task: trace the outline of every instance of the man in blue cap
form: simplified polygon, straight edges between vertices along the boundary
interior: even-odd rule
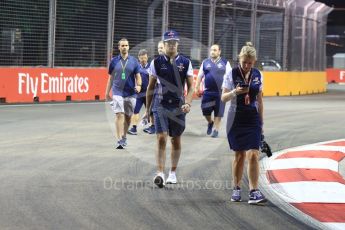
[[[154,178],[154,183],[160,188],[165,187],[165,178],[164,174],[166,154],[166,147],[168,134],[171,138],[172,149],[171,152],[171,169],[168,177],[166,181],[167,184],[177,184],[176,171],[181,152],[181,136],[185,129],[185,115],[190,111],[193,93],[193,70],[190,59],[178,54],[179,37],[177,31],[170,30],[164,33],[163,38],[165,54],[159,56],[152,61],[149,69],[150,75],[149,84],[147,90],[147,114],[152,104],[152,108],[156,130],[158,148],[156,157],[157,167],[157,173]],[[152,93],[157,82],[158,87],[157,94],[152,102]],[[185,82],[187,85],[187,93],[184,97],[184,88]]]

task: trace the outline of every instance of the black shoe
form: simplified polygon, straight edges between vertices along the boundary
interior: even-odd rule
[[[156,175],[153,180],[154,184],[160,188],[163,188],[165,186],[165,182],[164,175],[163,173],[160,173],[156,174]]]

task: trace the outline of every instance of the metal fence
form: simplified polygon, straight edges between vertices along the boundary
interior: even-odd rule
[[[0,0],[0,65],[5,66],[35,66],[39,65],[46,66],[48,65],[48,39],[49,17],[49,0],[19,0],[15,1],[11,0]]]
[[[215,42],[221,45],[222,55],[233,63],[236,63],[238,53],[246,41],[252,41],[258,52],[258,67],[263,68],[274,68],[282,70],[295,70],[299,71],[322,70],[326,67],[326,52],[325,54],[327,14],[332,10],[325,5],[311,0],[191,0],[187,1],[173,0],[76,0],[72,1],[64,0],[0,0],[0,66],[44,66],[53,67],[57,66],[80,67],[106,67],[112,55],[118,54],[117,41],[123,37],[129,38],[131,54],[136,56],[139,49],[144,48],[148,49],[150,56],[155,56],[157,43],[161,38],[162,32],[168,29],[176,29],[183,38],[180,43],[180,52],[192,59],[196,68],[208,54],[208,47]]]
[[[54,66],[87,66],[91,67],[98,66],[105,66],[107,63],[107,41],[108,7],[108,0],[87,1],[83,0],[56,0],[56,19],[55,42],[55,49],[52,49]]]

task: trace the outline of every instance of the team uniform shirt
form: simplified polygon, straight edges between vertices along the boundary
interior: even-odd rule
[[[238,151],[253,149],[259,149],[261,139],[262,125],[259,114],[257,97],[263,88],[263,75],[258,69],[252,68],[251,72],[248,73],[250,81],[249,82],[249,104],[245,103],[246,94],[240,94],[233,98],[232,98],[227,120],[227,131],[228,141],[231,149]],[[235,89],[237,85],[245,84],[246,83],[242,76],[240,67],[237,67],[226,73],[224,77],[223,88],[230,90]]]
[[[171,64],[169,57],[162,55],[152,60],[150,67],[150,73],[153,78],[157,79],[157,87],[152,109],[156,131],[156,133],[160,133],[167,132],[169,136],[174,137],[181,136],[185,129],[185,113],[182,112],[181,107],[184,102],[184,86],[188,77],[193,77],[193,71],[191,63],[189,59],[179,54]]]
[[[140,96],[145,97],[146,95],[147,88],[149,83],[149,70],[150,66],[148,62],[145,66],[142,66],[140,63],[140,73],[142,81],[141,92],[139,94]]]
[[[224,58],[220,58],[214,62],[211,58],[207,58],[209,59],[205,59],[202,63],[198,74],[198,78],[204,78],[204,94],[209,95],[221,95],[222,89],[223,79],[226,71],[230,71],[231,69],[230,63],[225,59]]]
[[[128,55],[127,59],[125,60],[122,59],[121,55],[118,55],[112,59],[110,64],[108,73],[113,76],[112,89],[113,95],[121,96],[123,97],[127,97],[132,96],[136,94],[135,89],[135,75],[140,72],[140,65],[136,58],[132,56]]]
[[[142,66],[140,63],[140,73],[142,81],[142,85],[140,93],[138,93],[136,99],[136,103],[134,111],[134,114],[138,114],[144,104],[146,108],[146,93],[149,81],[149,74],[148,72],[149,66],[148,62],[145,66]]]
[[[201,106],[202,112],[204,116],[210,116],[214,112],[214,117],[223,117],[225,108],[225,103],[221,101],[221,98],[223,79],[226,71],[230,71],[231,69],[230,63],[225,59],[220,57],[214,61],[210,58],[206,59],[203,61],[198,74],[198,78],[200,79],[204,78],[204,92],[202,97]]]
[[[170,58],[164,55],[160,55],[160,56],[154,59],[151,63],[149,71],[152,77],[156,79],[158,83],[156,93],[153,109],[158,106],[162,106],[168,108],[176,108],[181,106],[184,102],[184,86],[186,81],[188,77],[193,77],[193,70],[190,59],[178,54],[174,61],[176,63],[175,68],[171,62],[170,63]],[[181,81],[178,84],[177,80]]]

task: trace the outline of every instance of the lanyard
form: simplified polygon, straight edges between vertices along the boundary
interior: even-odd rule
[[[253,74],[251,69],[250,72],[249,76],[248,81],[246,79],[242,71],[241,67],[239,67],[240,72],[242,77],[244,81],[244,82],[250,86],[252,80],[252,76]]]
[[[249,105],[250,103],[250,98],[249,94],[250,86],[252,79],[252,74],[253,76],[252,70],[251,68],[249,76],[248,81],[246,79],[244,75],[240,66],[239,65],[239,69],[242,77],[245,83],[248,84],[248,92],[245,96],[245,105]]]
[[[128,57],[125,63],[125,65],[123,65],[122,61],[122,57],[120,61],[122,69],[122,73],[121,76],[122,80],[125,80],[126,78],[125,69],[127,65],[128,61]]]

